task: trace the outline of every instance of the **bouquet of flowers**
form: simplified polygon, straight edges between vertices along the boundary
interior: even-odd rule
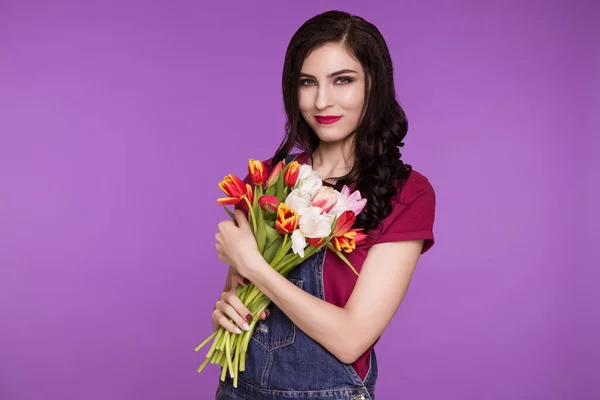
[[[361,229],[351,229],[357,216],[363,209],[366,203],[358,191],[351,193],[348,187],[344,186],[341,192],[323,185],[317,173],[308,165],[300,165],[296,160],[288,164],[279,161],[267,178],[266,166],[259,160],[250,159],[248,165],[249,174],[252,184],[246,183],[233,174],[228,175],[218,184],[227,197],[217,199],[217,203],[223,206],[233,219],[233,214],[226,206],[239,206],[246,212],[260,252],[269,265],[283,276],[287,276],[293,268],[325,246],[329,248],[336,254],[358,275],[355,269],[343,254],[352,251],[367,238]],[[253,319],[249,330],[240,334],[234,334],[221,327],[195,348],[197,352],[214,338],[204,361],[198,369],[200,373],[209,362],[221,366],[221,381],[225,379],[227,371],[234,380],[234,387],[237,387],[238,373],[245,370],[246,351],[259,316],[272,302],[253,285],[238,287],[236,294],[251,312]]]

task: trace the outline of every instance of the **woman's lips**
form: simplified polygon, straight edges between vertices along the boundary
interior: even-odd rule
[[[315,118],[318,123],[323,124],[331,124],[337,122],[340,118],[341,120],[341,116],[316,116]]]

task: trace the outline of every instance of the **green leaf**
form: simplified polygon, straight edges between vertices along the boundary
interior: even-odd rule
[[[270,242],[267,246],[263,254],[264,259],[269,263],[272,261],[275,255],[283,242],[283,237],[279,236]]]
[[[279,176],[274,186],[276,187],[276,192],[275,196],[279,199],[281,199],[283,198],[284,190],[284,181],[283,176],[284,178],[283,170],[282,172]]]
[[[256,236],[258,249],[261,254],[263,253],[265,248],[266,242],[266,230],[267,228],[264,222],[262,210],[258,209],[260,210],[256,213],[257,221],[257,231]]]
[[[235,218],[234,213],[231,212],[227,207],[228,206],[223,205],[223,207],[230,217],[233,219]]]
[[[277,265],[282,258],[287,254],[292,245],[292,241],[291,238],[285,238],[283,243],[280,247],[271,263],[272,266]]]
[[[276,189],[276,185],[274,184],[267,188],[265,195],[275,195]]]
[[[339,256],[352,270],[358,277],[359,275],[359,274],[349,261],[341,252],[336,249],[334,245],[330,242],[328,242],[327,245],[328,249],[329,248]]]
[[[271,221],[265,220],[264,222],[265,226],[267,241],[268,244],[272,243],[275,240],[279,238],[283,239],[281,233],[275,229],[275,220],[271,225]]]
[[[269,226],[271,228],[276,231],[276,220],[265,219],[265,225]]]
[[[259,195],[258,190],[258,186],[255,185],[254,187],[253,194],[252,204],[256,212],[256,207],[259,207],[258,201],[260,196]]]

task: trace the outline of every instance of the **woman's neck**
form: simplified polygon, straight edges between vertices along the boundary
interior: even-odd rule
[[[354,158],[349,146],[344,146],[337,143],[330,144],[326,143],[321,143],[311,156],[309,162],[313,169],[318,173],[322,180],[333,178],[337,178],[345,175],[352,169],[353,159]]]

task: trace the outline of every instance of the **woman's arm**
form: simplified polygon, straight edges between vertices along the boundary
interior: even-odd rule
[[[244,259],[238,267],[238,271],[252,282],[284,312],[299,328],[329,351],[343,363],[350,364],[359,358],[380,336],[391,320],[405,295],[421,252],[424,240],[379,243],[370,248],[355,287],[345,307],[341,308],[318,298],[302,290],[272,269],[257,252],[251,252],[252,256]]]

